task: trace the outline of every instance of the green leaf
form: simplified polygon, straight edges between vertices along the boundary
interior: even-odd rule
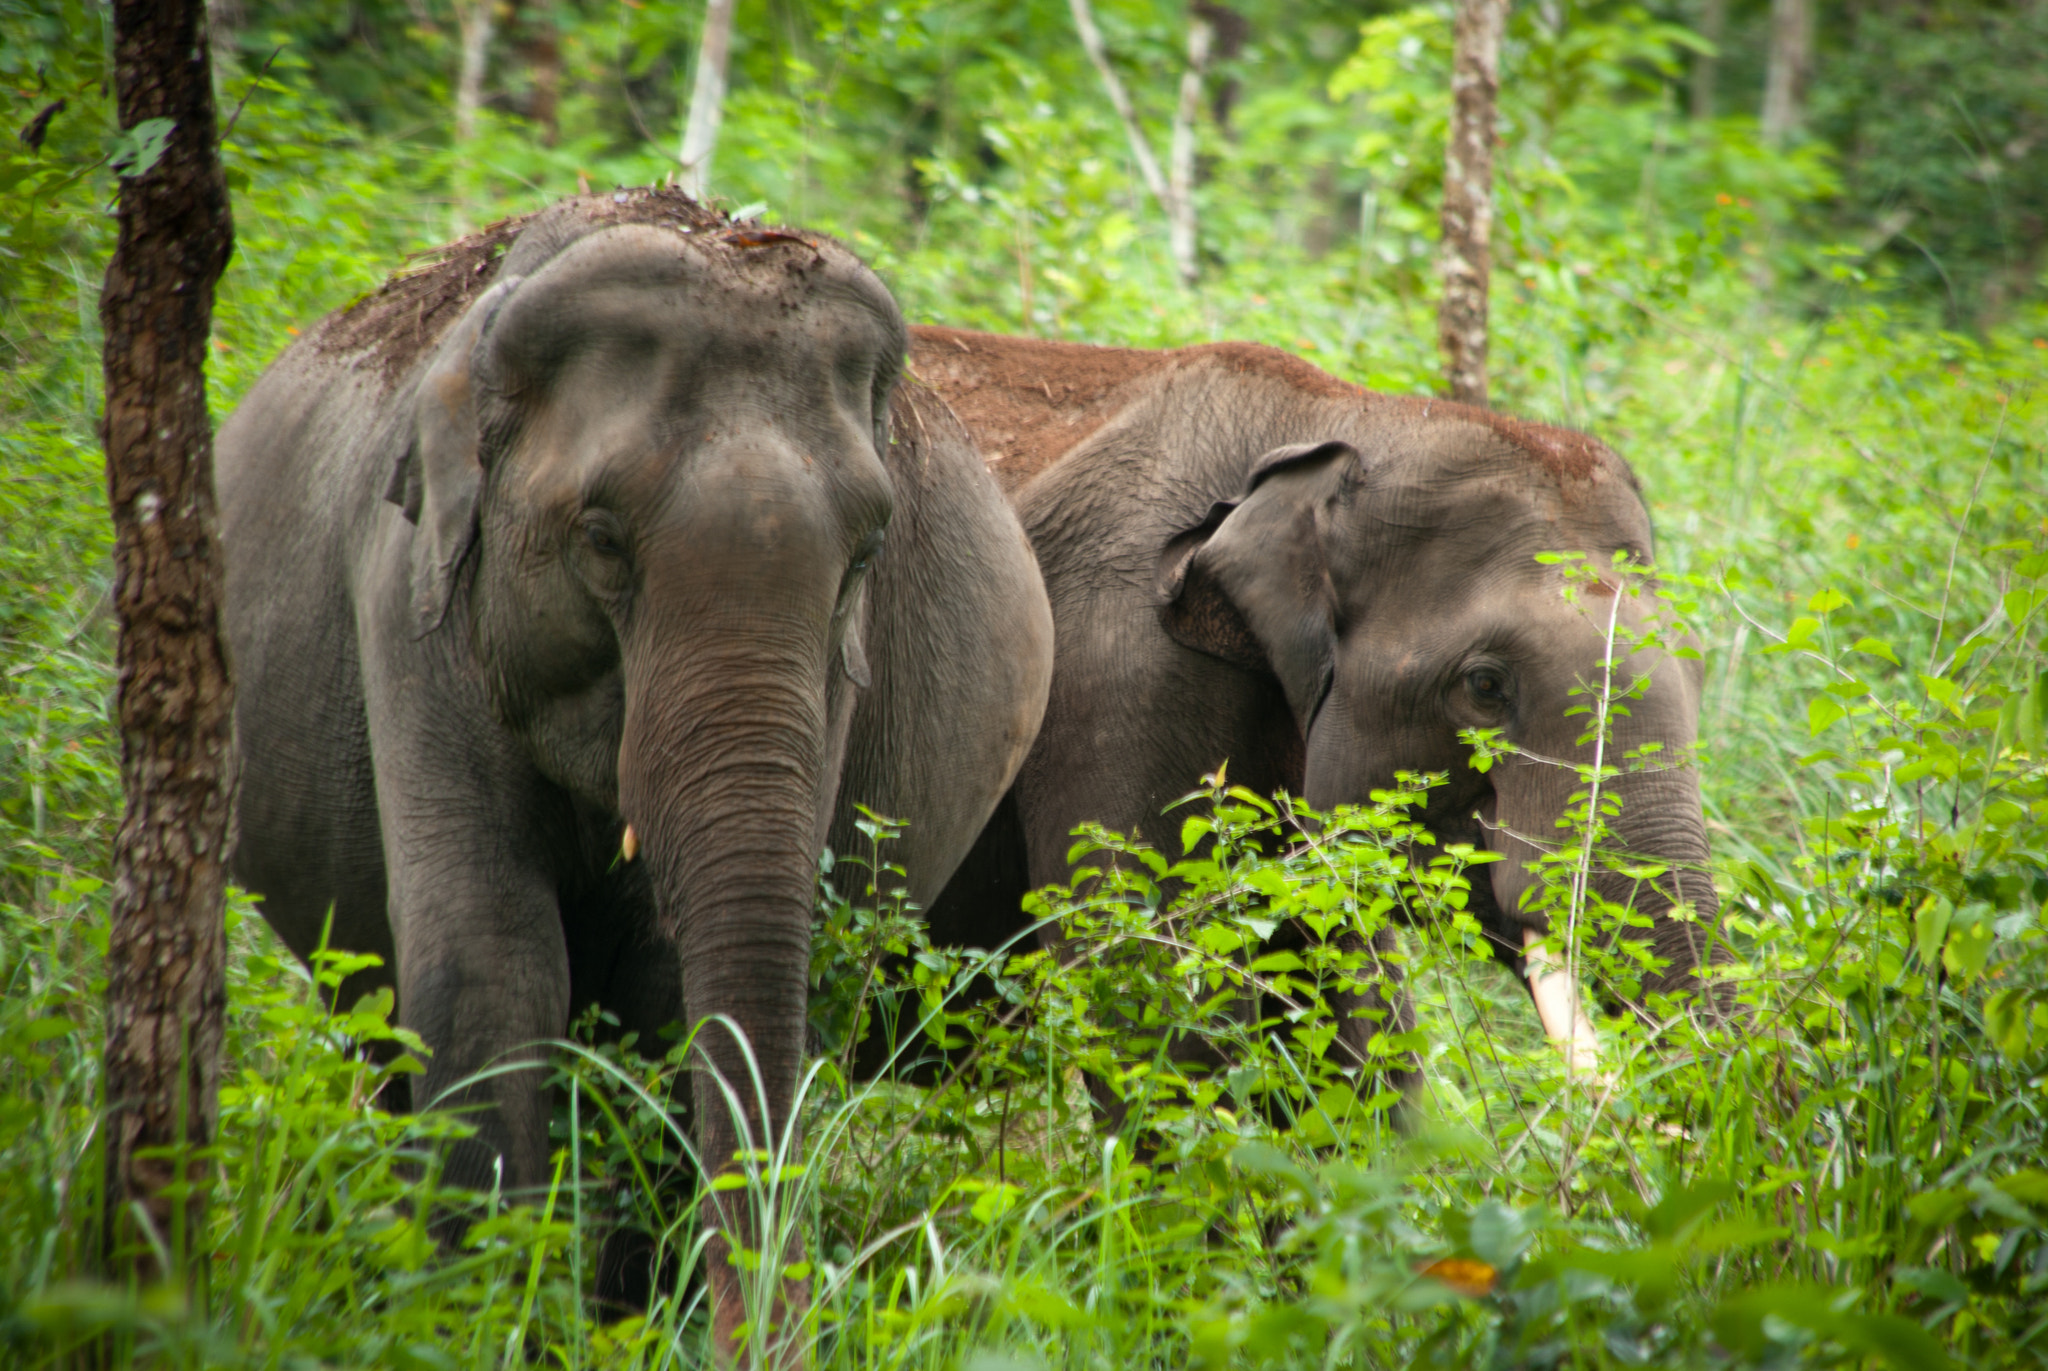
[[[2032,1011],[2037,998],[2048,998],[2048,994],[2034,987],[2014,986],[1998,991],[1987,998],[1983,1013],[1987,1032],[1996,1046],[2009,1058],[2016,1060],[2026,1055],[2031,1047],[2032,1031]]]
[[[1961,1188],[1947,1188],[1924,1192],[1906,1199],[1906,1210],[1917,1222],[1928,1228],[1941,1228],[1952,1222],[1967,1211],[1972,1197],[1969,1190]]]
[[[1968,913],[1973,917],[1956,920],[1952,925],[1942,957],[1943,964],[1953,976],[1965,982],[1973,980],[1983,969],[1995,938],[1995,931],[1987,909],[1974,905]]]
[[[2008,621],[2016,627],[2024,624],[2034,609],[2044,598],[2042,590],[2034,587],[2017,587],[2006,592],[2001,598],[2001,605]]]
[[[1934,893],[1925,899],[1914,917],[1915,948],[1923,964],[1930,967],[1934,965],[1946,941],[1954,906],[1944,897]]]
[[[971,1207],[970,1212],[975,1220],[985,1225],[993,1224],[1011,1210],[1024,1193],[1018,1186],[1006,1183],[999,1183],[990,1187],[979,1196]]]
[[[1850,603],[1849,598],[1839,590],[1828,588],[1817,593],[1808,600],[1808,609],[1817,614],[1827,614]]]
[[[1858,640],[1853,646],[1853,651],[1881,658],[1896,666],[1901,664],[1890,644],[1883,640],[1866,636]]]
[[[1903,1267],[1895,1270],[1892,1277],[1893,1281],[1907,1289],[1943,1302],[1966,1300],[1970,1289],[1952,1273],[1936,1268]]]
[[[1764,1324],[1768,1316],[1835,1341],[1854,1352],[1876,1356],[1903,1371],[1946,1371],[1952,1365],[1936,1340],[1921,1326],[1897,1315],[1838,1312],[1834,1304],[1844,1293],[1840,1288],[1800,1284],[1781,1284],[1747,1290],[1721,1303],[1710,1323],[1723,1343],[1747,1357],[1759,1360],[1772,1354],[1774,1341]]]
[[[1489,1198],[1472,1211],[1467,1236],[1473,1254],[1488,1264],[1498,1268],[1510,1266],[1528,1247],[1532,1238],[1521,1215]]]
[[[1959,688],[1955,682],[1947,678],[1920,673],[1919,679],[1930,697],[1936,704],[1952,708],[1958,694]]]
[[[1672,1190],[1644,1215],[1644,1227],[1651,1237],[1661,1240],[1673,1239],[1696,1220],[1735,1195],[1737,1189],[1726,1180],[1712,1179]]]
[[[1848,711],[1841,701],[1827,693],[1815,696],[1808,704],[1809,734],[1817,735],[1836,722],[1845,717]]]
[[[38,1043],[70,1035],[80,1026],[68,1018],[59,1016],[32,1020],[15,1031],[25,1043]]]
[[[1228,1156],[1231,1164],[1243,1172],[1292,1182],[1306,1193],[1313,1193],[1313,1184],[1308,1174],[1288,1156],[1272,1145],[1258,1142],[1247,1142],[1234,1147]]]
[[[176,123],[168,118],[156,118],[143,121],[121,132],[110,142],[108,157],[110,169],[118,176],[133,178],[146,174],[161,159]]]
[[[1815,618],[1803,616],[1794,620],[1788,629],[1784,645],[1788,650],[1805,648],[1813,637],[1821,629],[1821,622]]]
[[[2048,1211],[2048,1173],[2037,1169],[2026,1169],[1998,1179],[1994,1183],[1999,1190],[2038,1209]]]

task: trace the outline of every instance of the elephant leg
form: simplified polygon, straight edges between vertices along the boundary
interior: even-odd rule
[[[1362,957],[1363,965],[1342,984],[1325,995],[1338,1024],[1337,1039],[1332,1049],[1346,1065],[1357,1068],[1363,1076],[1375,1076],[1406,1100],[1412,1100],[1421,1084],[1420,1064],[1412,1050],[1382,1056],[1371,1051],[1372,1039],[1383,1034],[1390,1037],[1411,1033],[1416,1027],[1415,1008],[1400,967],[1397,929],[1386,925],[1367,938],[1350,931],[1338,937],[1340,951]]]
[[[562,1036],[568,1025],[571,983],[557,890],[575,844],[575,815],[560,793],[535,774],[528,759],[495,724],[476,675],[435,656],[432,643],[391,634],[398,641],[380,654],[375,641],[365,646],[367,703],[387,880],[387,906],[395,953],[399,1022],[419,1033],[432,1053],[412,1088],[414,1106],[462,1109],[478,1131],[449,1149],[444,1174],[458,1186],[531,1194],[549,1175],[544,1044]]]
[[[604,879],[602,910],[588,910],[590,916],[601,916],[610,932],[601,962],[593,958],[588,939],[575,939],[575,930],[597,920],[586,917],[586,907],[565,909],[565,924],[571,930],[570,962],[575,977],[575,1017],[592,1001],[619,1021],[609,1032],[633,1037],[638,1053],[659,1061],[689,1020],[682,1003],[682,964],[676,959],[676,943],[658,931],[652,893],[640,863],[616,867]],[[695,1167],[677,1162],[648,1176],[653,1183],[653,1194],[640,1193],[636,1174],[613,1174],[605,1179],[609,1207],[596,1273],[596,1305],[604,1318],[632,1318],[645,1313],[657,1295],[671,1293],[687,1276],[681,1254],[661,1237],[676,1214],[688,1209],[699,1185]],[[677,1157],[676,1134],[693,1138],[691,1089],[688,1075],[666,1077],[672,1087],[659,1101],[667,1119],[641,1119],[641,1125],[668,1133],[665,1151]],[[646,1111],[641,1100],[624,1100],[627,1111]]]
[[[1028,861],[1014,795],[1006,792],[968,854],[925,914],[930,940],[936,947],[973,948],[994,953],[1022,949],[1033,923],[1020,907],[1029,887]],[[880,1013],[874,1015],[853,1056],[854,1077],[868,1081],[891,1071],[918,1085],[933,1087],[966,1051],[937,1053],[922,1042],[904,1042],[918,1028],[916,1008],[892,1032]],[[977,976],[961,996],[968,1003],[985,1004],[994,997],[994,985],[987,976]],[[899,971],[907,964],[902,958],[891,958],[890,971]]]
[[[976,947],[991,950],[1014,944],[1032,925],[1021,909],[1022,899],[1030,888],[1029,860],[1014,791],[1005,793],[968,854],[925,914],[934,945]]]

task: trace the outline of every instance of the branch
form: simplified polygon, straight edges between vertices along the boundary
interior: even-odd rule
[[[1162,208],[1171,216],[1173,192],[1161,170],[1129,98],[1109,61],[1101,33],[1095,23],[1089,0],[1068,0],[1083,46],[1099,74],[1112,104],[1123,124],[1135,158],[1148,188]]]

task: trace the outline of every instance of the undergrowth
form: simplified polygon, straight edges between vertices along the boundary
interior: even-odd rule
[[[800,1244],[816,1294],[807,1328],[819,1365],[878,1367],[2039,1365],[2048,1361],[2048,797],[2043,622],[2048,593],[2047,322],[2034,304],[1969,337],[1902,307],[1871,252],[1793,233],[1797,206],[1828,193],[1825,157],[1773,155],[1740,135],[1681,145],[1636,177],[1648,127],[1591,98],[1513,151],[1496,288],[1497,404],[1594,430],[1632,459],[1658,522],[1659,582],[1707,655],[1700,767],[1739,1015],[1602,1016],[1605,1076],[1571,1071],[1462,909],[1482,855],[1428,846],[1410,816],[1430,777],[1326,817],[1216,779],[1188,802],[1178,843],[1158,852],[1101,832],[1080,839],[1098,884],[1040,893],[1031,911],[1058,939],[974,952],[928,946],[890,871],[886,822],[824,874],[803,1150],[760,1139],[751,1193]],[[233,911],[229,1056],[202,1289],[191,1299],[97,1284],[97,1062],[108,848],[117,811],[94,311],[108,191],[89,129],[63,122],[77,165],[11,160],[0,414],[0,1360],[58,1366],[92,1343],[157,1366],[688,1366],[706,1355],[688,1136],[668,1115],[684,1043],[619,1043],[594,1020],[559,1052],[556,1174],[545,1204],[513,1207],[439,1186],[433,1148],[461,1119],[377,1112],[379,1080],[417,1054],[380,1003],[327,1007],[347,959],[300,968],[243,905]],[[1116,130],[1016,73],[988,102],[1008,170],[935,162],[925,236],[886,236],[850,202],[808,206],[872,258],[918,317],[1150,346],[1249,336],[1384,390],[1431,386],[1427,208],[1393,161],[1428,119],[1417,85],[1438,26],[1414,12],[1367,32],[1356,78],[1384,92],[1359,155],[1385,190],[1355,248],[1308,255],[1283,239],[1252,172],[1307,116],[1294,106],[1247,109],[1241,148],[1221,149],[1206,232],[1233,248],[1195,294],[1178,290],[1144,206],[1100,149]],[[446,231],[447,152],[346,126],[292,77],[289,57],[267,76],[231,76],[238,254],[222,289],[212,395],[223,413],[288,338]],[[1642,968],[1601,949],[1621,914],[1583,896],[1601,820],[1593,775],[1549,886],[1583,920],[1556,954],[1611,992]],[[523,211],[575,185],[566,150],[520,163],[516,138],[488,119],[484,156],[535,183],[475,210]],[[1391,964],[1416,998],[1415,1031],[1373,1019],[1363,1066],[1345,1055],[1330,1005],[1365,1004]],[[643,1308],[597,1311],[598,1272],[623,1251],[666,1278]],[[902,1072],[864,1083],[851,1069],[862,1031],[891,1035]],[[734,164],[765,165],[768,133],[735,114]],[[77,96],[94,73],[57,64],[46,74]],[[1386,1088],[1386,1068],[1419,1068],[1412,1095]],[[1389,958],[1362,952],[1382,926],[1398,932]]]

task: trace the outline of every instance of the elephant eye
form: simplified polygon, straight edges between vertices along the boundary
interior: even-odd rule
[[[878,554],[883,545],[884,537],[882,530],[878,529],[869,533],[859,546],[849,567],[849,573],[861,571],[867,567],[874,556]]]
[[[1507,702],[1506,679],[1498,669],[1482,667],[1467,672],[1465,679],[1467,687],[1476,698],[1489,703],[1502,704]]]
[[[607,513],[594,512],[585,516],[581,524],[583,536],[588,546],[600,556],[610,559],[623,559],[626,554],[624,537],[614,518]]]

